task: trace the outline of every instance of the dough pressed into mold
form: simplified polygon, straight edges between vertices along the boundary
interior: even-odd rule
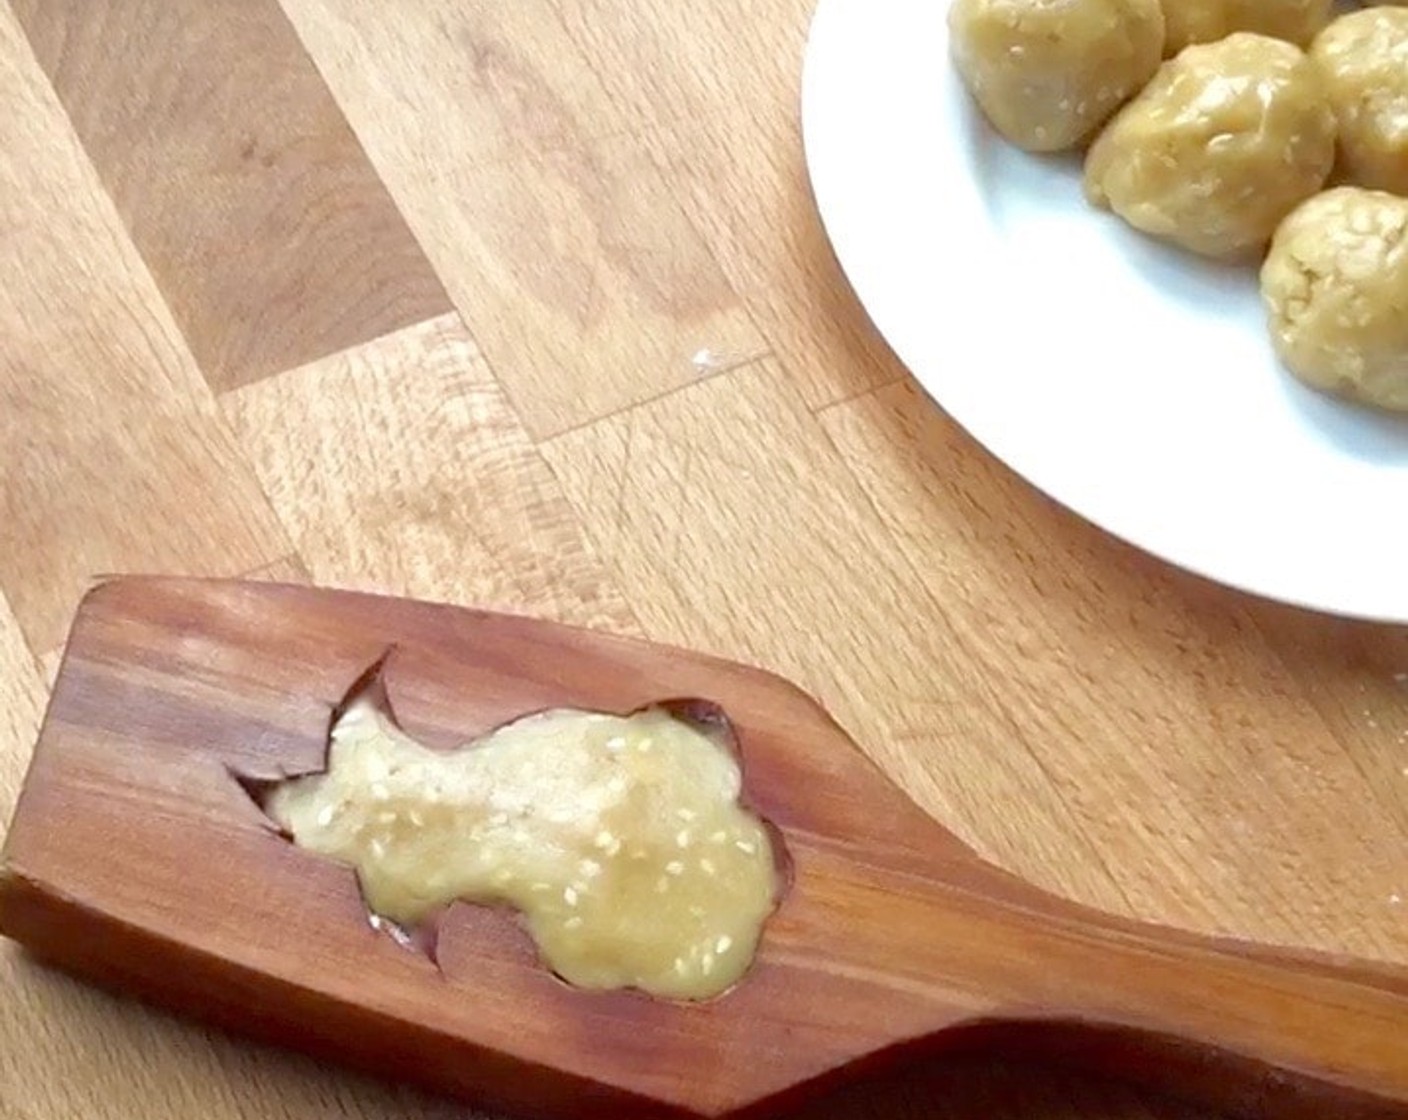
[[[1355,185],[1408,195],[1408,8],[1381,6],[1347,14],[1336,20],[1315,39],[1309,55],[1323,76],[1328,97],[1338,121],[1341,166],[1347,179]]]
[[[1265,36],[1240,31],[1215,43],[1189,47],[1162,65],[1150,83],[1109,122],[1087,153],[1084,181],[1086,197],[1093,205],[1110,209],[1134,228],[1204,256],[1226,259],[1246,258],[1264,247],[1283,218],[1300,202],[1322,188],[1334,167],[1337,127],[1317,69],[1297,46]]]
[[[264,809],[300,848],[353,867],[374,925],[390,922],[408,944],[434,920],[434,915],[459,900],[516,909],[547,965],[574,986],[595,990],[632,988],[664,998],[698,1000],[720,995],[741,979],[750,966],[780,886],[771,836],[764,823],[742,804],[742,765],[714,731],[657,706],[625,716],[558,708],[523,717],[455,751],[432,750],[407,734],[373,695],[352,702],[332,726],[327,770],[278,783]]]
[[[1321,193],[1297,208],[1279,227],[1260,273],[1261,291],[1275,350],[1294,377],[1315,388],[1387,410],[1408,411],[1408,198],[1347,185]]]
[[[1163,53],[1164,16],[1157,0],[956,0],[949,9],[950,51],[956,69],[985,117],[1008,142],[1031,152],[1053,152],[1079,147],[1155,73]]]

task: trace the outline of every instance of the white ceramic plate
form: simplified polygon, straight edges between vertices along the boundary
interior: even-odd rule
[[[1083,203],[1078,160],[1029,157],[999,141],[973,109],[947,58],[946,0],[820,0],[810,35],[803,85],[803,124],[807,158],[819,210],[842,266],[881,333],[937,403],[1003,462],[1057,500],[1106,530],[1155,555],[1220,582],[1275,599],[1350,616],[1408,623],[1408,419],[1376,414],[1304,389],[1278,366],[1266,335],[1254,269],[1207,265],[1142,238]]]

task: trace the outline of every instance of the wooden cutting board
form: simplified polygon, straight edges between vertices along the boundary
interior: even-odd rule
[[[1363,1120],[1408,1115],[1408,976],[1401,970],[1207,939],[1107,916],[1048,895],[981,861],[885,778],[809,696],[776,675],[669,647],[529,619],[406,600],[270,584],[128,577],[93,590],[80,609],[4,852],[0,881],[0,930],[65,969],[226,1027],[473,1100],[541,1116],[719,1117],[770,1114],[838,1081],[924,1051],[984,1049],[1005,1054],[1042,1053],[1215,1103],[1238,1114]],[[324,765],[331,714],[383,657],[383,680],[401,724],[425,744],[454,746],[536,710],[566,706],[624,714],[662,700],[700,699],[722,707],[743,754],[746,800],[779,831],[791,877],[750,971],[728,994],[700,1004],[577,990],[555,979],[509,911],[460,904],[448,912],[434,963],[370,926],[351,871],[290,846],[245,793],[246,781],[315,772]]]

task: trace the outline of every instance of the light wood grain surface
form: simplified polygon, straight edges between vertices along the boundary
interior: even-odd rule
[[[9,818],[73,607],[94,576],[115,571],[238,574],[365,588],[501,608],[683,643],[780,671],[814,693],[921,805],[1002,866],[1086,903],[1185,926],[1408,963],[1408,632],[1312,616],[1231,593],[1163,567],[1059,510],[984,454],[921,393],[874,335],[830,256],[809,196],[797,127],[798,74],[812,0],[682,5],[656,0],[282,0],[0,0],[0,709],[0,813]],[[42,970],[6,945],[0,957],[0,1116],[7,1120],[368,1117],[447,1120],[465,1109],[190,1026]],[[1001,1058],[932,1067],[850,1091],[809,1111],[809,1120],[905,1117],[1191,1120],[1206,1113]]]

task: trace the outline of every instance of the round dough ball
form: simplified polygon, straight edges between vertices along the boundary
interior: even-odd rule
[[[1052,152],[1079,146],[1098,130],[1114,111],[1153,75],[1163,54],[1164,24],[1159,0],[955,0],[949,9],[950,51],[956,69],[988,121],[1008,142],[1031,152]]]
[[[1356,185],[1408,194],[1408,7],[1376,7],[1349,14],[1335,21],[1315,39],[1310,55],[1324,78],[1327,94],[1338,119],[1341,165],[1347,177]]]
[[[1289,210],[1324,186],[1335,161],[1335,122],[1317,71],[1301,50],[1289,43],[1250,33],[1237,33],[1214,44],[1191,46],[1163,65],[1147,87],[1115,116],[1090,148],[1085,167],[1085,193],[1091,204],[1111,209],[1131,225],[1155,237],[1209,257],[1233,259],[1261,250]]]
[[[1162,0],[1166,24],[1165,56],[1172,57],[1190,44],[1215,42],[1235,32],[1249,31],[1307,46],[1330,19],[1334,0]]]
[[[1297,208],[1278,229],[1261,270],[1261,289],[1275,350],[1287,367],[1298,379],[1316,388],[1386,409],[1408,410],[1408,199],[1356,187],[1338,187],[1316,196]]]

